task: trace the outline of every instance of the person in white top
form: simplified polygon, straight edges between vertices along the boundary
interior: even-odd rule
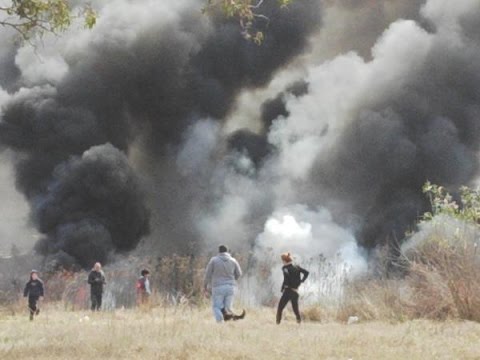
[[[147,303],[151,294],[151,290],[149,277],[150,273],[147,269],[145,269],[141,271],[141,275],[139,279],[138,278],[136,286],[137,292],[137,304],[141,305]]]

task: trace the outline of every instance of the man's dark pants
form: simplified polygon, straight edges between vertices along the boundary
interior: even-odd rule
[[[29,296],[28,299],[28,305],[30,313],[30,320],[33,320],[33,316],[37,313],[38,308],[37,307],[37,303],[39,299],[39,297],[37,296]]]
[[[96,311],[100,310],[102,303],[102,292],[96,291],[92,291],[91,294],[91,309],[92,311]]]

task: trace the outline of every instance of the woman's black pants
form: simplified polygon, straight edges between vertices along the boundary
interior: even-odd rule
[[[282,318],[282,314],[284,309],[288,303],[290,300],[291,302],[293,311],[299,324],[301,322],[301,320],[298,303],[299,295],[297,291],[287,288],[283,291],[283,293],[278,305],[276,320],[277,324],[280,324]]]

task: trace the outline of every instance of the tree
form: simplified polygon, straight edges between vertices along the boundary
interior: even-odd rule
[[[256,19],[263,19],[268,21],[267,17],[259,12],[264,0],[209,0],[205,8],[204,7],[204,12],[220,9],[228,18],[238,18],[244,37],[249,40],[253,40],[256,44],[261,44],[264,38],[264,35],[262,31],[256,31],[253,26]],[[284,8],[293,2],[293,0],[277,0],[279,7]]]
[[[96,22],[96,12],[89,6],[84,7],[78,15],[74,14],[68,0],[11,0],[10,5],[0,7],[0,11],[6,15],[0,22],[1,26],[13,28],[16,31],[26,40],[30,39],[34,35],[41,35],[45,33],[57,33],[63,31],[69,27],[73,19],[78,16],[83,16],[85,27],[92,28]]]
[[[79,15],[73,14],[69,0],[11,0],[9,5],[0,6],[0,14],[3,13],[7,15],[3,20],[0,20],[0,26],[10,27],[17,31],[26,41],[34,35],[41,35],[45,33],[57,33],[63,31],[69,27],[74,17],[79,16],[83,17],[86,28],[91,28],[95,25],[97,17],[96,12],[89,6],[85,6]],[[206,6],[202,9],[204,13],[219,10],[223,12],[226,17],[231,18],[238,18],[242,33],[246,39],[251,40],[258,44],[262,42],[264,38],[263,32],[255,30],[253,25],[256,19],[260,19],[269,20],[259,11],[265,0],[207,0]],[[294,0],[276,0],[280,8],[287,7]]]
[[[426,221],[432,220],[437,215],[447,215],[460,220],[473,224],[480,225],[480,189],[473,189],[463,185],[459,190],[459,200],[454,200],[453,196],[442,186],[440,186],[427,182],[423,187],[423,192],[427,195],[431,205],[432,210],[423,215],[423,220]]]

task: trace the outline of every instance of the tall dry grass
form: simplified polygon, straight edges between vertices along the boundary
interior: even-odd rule
[[[337,319],[344,320],[354,314],[368,320],[380,320],[401,321],[415,319],[426,319],[439,320],[456,319],[480,321],[480,254],[477,250],[478,229],[461,222],[446,218],[441,218],[442,224],[431,224],[405,247],[401,258],[397,259],[398,273],[392,277],[387,274],[371,278],[360,278],[347,285],[344,297],[337,313]]]

